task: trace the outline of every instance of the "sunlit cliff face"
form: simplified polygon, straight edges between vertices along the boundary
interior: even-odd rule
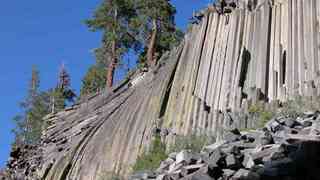
[[[144,149],[148,148],[153,136],[152,131],[155,127],[168,128],[172,133],[163,139],[167,143],[172,142],[176,134],[181,135],[193,132],[210,134],[219,140],[223,139],[225,129],[231,126],[241,129],[254,128],[258,126],[256,119],[242,118],[241,113],[248,113],[249,106],[258,102],[269,103],[265,106],[275,106],[280,102],[284,102],[298,95],[309,97],[315,97],[319,95],[319,57],[320,28],[317,24],[320,18],[320,2],[313,0],[300,1],[284,0],[272,1],[257,1],[255,8],[249,10],[247,6],[234,8],[228,13],[219,13],[213,8],[204,11],[199,21],[191,26],[181,45],[164,55],[159,62],[158,66],[153,68],[142,77],[134,77],[134,86],[129,87],[126,82],[116,87],[111,91],[93,95],[82,100],[74,106],[56,114],[47,117],[48,127],[43,133],[43,143],[40,147],[42,160],[42,165],[36,173],[44,179],[96,179],[105,172],[114,172],[122,174],[128,174],[137,157]],[[228,111],[233,116],[226,115]]]

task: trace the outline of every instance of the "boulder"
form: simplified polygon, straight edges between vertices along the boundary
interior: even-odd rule
[[[262,150],[257,150],[257,151],[251,154],[252,158],[255,163],[260,163],[264,157],[269,156],[273,153],[278,152],[282,152],[282,150],[281,145],[277,144],[272,145],[264,146],[260,149]]]
[[[184,166],[181,170],[181,174],[182,176],[186,176],[193,173],[197,171],[201,168],[205,166],[205,164],[198,164],[194,165]]]
[[[183,164],[182,163],[178,163],[174,162],[175,163],[172,163],[169,167],[168,173],[172,173],[179,170],[183,167]]]
[[[243,169],[238,170],[234,175],[233,175],[231,179],[234,180],[259,180],[260,178],[259,174],[258,174],[254,172],[250,172],[249,170]]]
[[[227,168],[231,169],[235,169],[239,167],[240,166],[241,166],[237,160],[235,156],[230,154],[231,155],[229,155],[225,158],[226,166]]]
[[[311,130],[310,135],[320,135],[320,118],[317,118],[313,123],[311,127]]]
[[[303,113],[304,117],[307,118],[313,117],[315,114],[315,112],[311,111],[307,111]]]
[[[293,160],[290,158],[282,158],[282,159],[271,161],[266,162],[265,161],[263,170],[261,174],[262,177],[272,177],[287,176],[291,174],[295,171],[295,166]]]
[[[249,154],[245,154],[244,157],[242,164],[245,168],[250,169],[255,165],[255,163],[251,155]]]
[[[223,169],[223,173],[222,177],[226,179],[228,179],[233,176],[236,172],[236,171],[229,169]]]
[[[213,178],[206,174],[196,173],[193,174],[187,177],[180,179],[183,180],[214,180]]]
[[[168,157],[174,160],[176,160],[176,157],[178,153],[174,152],[173,152],[169,154]]]
[[[241,134],[239,130],[237,129],[233,129],[235,130],[232,130],[224,134],[224,140],[228,142],[232,142],[239,141],[241,138]]]
[[[189,164],[191,160],[192,156],[193,155],[189,152],[185,150],[183,151],[182,151],[176,155],[176,162],[177,164],[182,163],[184,163]]]
[[[260,136],[260,140],[259,141],[262,146],[265,145],[272,144],[274,142],[271,132],[266,129],[264,129],[264,132],[262,136]]]
[[[269,131],[275,133],[273,132],[279,131],[283,129],[282,125],[275,119],[274,119],[270,121],[266,124],[267,131],[268,129]]]
[[[218,149],[216,150],[211,153],[210,154],[208,158],[203,160],[205,161],[208,165],[214,166],[217,166],[221,160],[223,156],[223,153]]]
[[[311,127],[313,123],[310,121],[304,121],[302,124],[302,125],[304,128],[307,127]]]
[[[292,118],[286,118],[283,123],[284,125],[290,128],[292,128],[298,123]]]
[[[167,159],[161,162],[160,166],[157,170],[157,172],[161,172],[168,171],[171,164],[172,164],[176,161],[172,160],[174,159],[168,158]]]
[[[222,145],[227,144],[227,141],[219,141],[215,143],[204,147],[202,151],[210,154],[211,153],[221,147]]]

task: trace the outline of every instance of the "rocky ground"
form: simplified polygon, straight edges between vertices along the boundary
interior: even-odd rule
[[[320,180],[320,112],[307,112],[297,118],[285,117],[280,117],[273,119],[266,124],[264,128],[257,130],[251,130],[244,132],[235,129],[227,133],[224,140],[203,148],[202,152],[198,153],[187,150],[170,154],[168,158],[162,162],[159,168],[154,172],[143,172],[135,174],[130,177],[131,180],[153,179],[160,180],[258,180]]]
[[[29,177],[32,179],[37,179],[34,175],[34,174],[36,170],[40,166],[42,162],[42,158],[39,151],[38,146],[24,145],[26,146],[13,149],[10,155],[9,159],[7,163],[7,168],[2,172],[4,173],[0,173],[0,179],[7,180],[24,180],[28,179],[25,177]]]

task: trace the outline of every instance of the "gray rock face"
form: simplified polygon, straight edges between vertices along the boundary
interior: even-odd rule
[[[36,172],[37,176],[45,180],[76,179],[96,179],[107,171],[127,175],[138,156],[144,149],[148,149],[155,129],[156,133],[160,133],[164,142],[169,143],[173,141],[176,134],[181,135],[193,132],[209,134],[217,138],[218,143],[228,136],[225,132],[230,129],[248,129],[257,127],[258,120],[247,113],[249,105],[261,101],[274,105],[278,101],[283,102],[297,95],[312,97],[319,95],[319,51],[320,35],[319,16],[320,1],[314,0],[241,0],[237,1],[227,1],[224,7],[217,5],[216,10],[213,5],[197,14],[198,22],[191,26],[182,44],[162,57],[158,65],[143,74],[139,74],[111,89],[84,98],[78,103],[62,112],[48,116],[45,120],[49,126],[43,131],[43,138],[38,155],[30,155],[31,160],[39,155],[41,160]],[[307,112],[302,119],[309,118],[312,123],[306,122],[294,125],[290,122],[284,127],[283,122],[273,122],[268,128],[273,140],[268,135],[260,136],[262,132],[247,134],[247,139],[232,135],[229,140],[242,151],[264,152],[264,149],[252,150],[257,144],[264,148],[275,143],[296,142],[309,140],[318,141],[320,123],[315,112]],[[216,178],[223,174],[220,164],[225,165],[224,161],[214,161],[205,169]],[[19,168],[23,173],[32,166],[29,165]],[[270,159],[279,156],[271,153]],[[226,148],[231,153],[234,148]],[[245,166],[251,167],[249,160]],[[162,131],[170,128],[170,132]],[[262,163],[264,158],[258,158]],[[211,152],[216,150],[208,148]]]

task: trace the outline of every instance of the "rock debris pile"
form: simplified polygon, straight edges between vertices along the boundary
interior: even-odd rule
[[[26,146],[20,148],[16,148],[10,153],[10,157],[7,164],[6,174],[6,178],[5,178],[0,175],[0,180],[1,178],[5,179],[24,180],[27,178],[25,177],[31,177],[35,178],[34,174],[42,162],[42,158],[40,155],[39,150],[37,146],[25,145]]]
[[[303,115],[295,118],[287,117],[280,117],[273,119],[266,124],[264,128],[257,130],[253,130],[241,132],[237,129],[227,132],[224,140],[208,146],[204,147],[201,153],[195,153],[188,150],[184,150],[178,153],[171,153],[168,158],[162,162],[156,172],[143,172],[130,176],[132,180],[150,179],[163,180],[270,180],[298,180],[302,179],[307,180],[316,180],[320,179],[319,173],[320,171],[320,112],[307,112]]]

